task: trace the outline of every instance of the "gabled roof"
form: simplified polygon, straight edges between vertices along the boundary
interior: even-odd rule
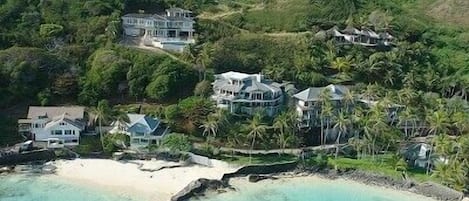
[[[146,126],[150,130],[152,131],[156,129],[160,122],[160,121],[156,119],[146,115],[140,114],[127,114],[127,115],[129,118],[130,123],[129,124],[129,129],[133,126],[138,124],[141,125]]]
[[[52,119],[53,118],[64,114],[68,117],[66,118],[75,119],[84,119],[85,111],[85,107],[79,106],[30,106],[28,110],[28,114],[27,117],[28,119],[32,119],[44,116]]]
[[[51,127],[63,121],[81,130],[85,129],[84,128],[84,126],[81,122],[75,121],[71,119],[70,119],[65,113],[60,116],[56,116],[52,121],[48,122],[45,126],[46,129]]]
[[[278,89],[274,89],[273,87],[269,87],[267,84],[261,83],[255,80],[250,80],[252,81],[247,82],[245,90],[246,92],[261,91],[265,92],[266,91],[271,91],[280,90]]]
[[[300,92],[294,95],[295,98],[305,101],[316,101],[320,99],[320,95],[323,90],[328,89],[329,89],[331,97],[331,100],[341,100],[346,92],[348,91],[348,87],[341,85],[332,85],[332,84],[325,87],[311,87]]]

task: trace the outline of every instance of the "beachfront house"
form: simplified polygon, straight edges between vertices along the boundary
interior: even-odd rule
[[[57,141],[66,146],[74,146],[79,144],[80,133],[84,131],[87,124],[85,111],[85,107],[77,106],[49,106],[45,107],[39,106],[30,106],[28,110],[27,118],[18,120],[18,130],[20,134],[32,140],[42,142]]]
[[[226,109],[234,114],[244,114],[251,115],[260,110],[269,116],[275,116],[279,111],[284,101],[284,85],[279,83],[274,82],[264,78],[263,74],[249,74],[231,71],[221,74],[215,75],[215,80],[212,84],[214,93],[211,98],[216,102],[217,107]]]
[[[162,140],[169,132],[169,128],[167,125],[157,118],[154,118],[147,115],[141,114],[127,114],[129,122],[120,121],[116,121],[112,123],[113,128],[108,132],[112,134],[119,133],[127,134],[130,138],[130,146],[135,148],[144,147],[148,146],[153,144],[160,145]]]
[[[336,42],[341,43],[346,43],[365,46],[369,47],[384,46],[391,46],[394,38],[391,34],[387,33],[389,32],[377,33],[370,29],[365,28],[360,30],[350,26],[340,31],[336,26],[328,31],[334,38]]]
[[[122,16],[122,24],[125,36],[141,37],[143,40],[143,44],[147,46],[152,46],[167,50],[182,52],[186,45],[195,43],[194,36],[195,31],[193,26],[195,22],[191,11],[178,8],[169,8],[163,13],[158,14],[130,13]]]

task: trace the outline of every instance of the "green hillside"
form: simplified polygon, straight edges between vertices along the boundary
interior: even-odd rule
[[[342,119],[358,134],[349,143],[355,152],[370,156],[380,153],[395,154],[403,142],[408,142],[417,136],[430,135],[435,138],[430,142],[438,147],[437,153],[447,157],[451,163],[438,165],[438,171],[431,172],[435,180],[459,190],[468,190],[469,149],[469,115],[467,103],[469,95],[469,2],[465,0],[217,0],[0,0],[0,146],[17,142],[22,139],[16,134],[16,119],[25,115],[28,105],[65,105],[76,104],[95,107],[100,100],[108,100],[118,110],[135,109],[137,104],[144,103],[146,113],[156,115],[165,120],[174,132],[187,134],[190,139],[198,142],[206,141],[208,156],[218,152],[212,147],[221,146],[249,149],[292,148],[313,144],[321,129],[316,128],[297,133],[295,116],[290,114],[287,106],[279,117],[269,118],[230,115],[216,109],[209,97],[212,91],[213,74],[229,71],[252,73],[261,72],[271,80],[292,82],[300,90],[310,87],[321,87],[330,84],[355,85],[352,100],[358,100],[357,93],[380,102],[372,111],[359,107],[350,114],[321,113],[321,120]],[[124,45],[120,16],[130,12],[157,12],[174,6],[190,9],[196,16],[196,43],[188,46],[182,53],[145,50]],[[370,47],[336,42],[328,30],[334,27],[341,29],[348,27],[386,32],[394,36],[391,46]],[[417,119],[429,128],[408,134],[385,122],[390,102],[406,106],[405,114],[398,114],[408,121]],[[206,136],[215,130],[219,133]],[[405,121],[392,123],[402,125]]]

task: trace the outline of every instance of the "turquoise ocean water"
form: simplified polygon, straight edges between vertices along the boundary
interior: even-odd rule
[[[75,184],[66,181],[62,181],[48,177],[44,177],[29,175],[9,175],[7,176],[0,176],[0,201],[137,201],[137,199],[128,197],[124,195],[117,195],[108,191],[98,190],[100,189],[93,186],[87,186]]]
[[[234,192],[230,192],[209,196],[209,198],[201,198],[196,200],[213,201],[435,201],[432,199],[410,193],[391,190],[378,187],[367,186],[359,183],[351,182],[346,182],[338,180],[330,181],[309,182],[301,181],[287,181],[279,183],[277,182],[265,183],[261,182],[256,185],[247,184],[242,186],[234,186],[239,190]]]

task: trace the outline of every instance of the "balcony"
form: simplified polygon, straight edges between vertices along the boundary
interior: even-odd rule
[[[29,124],[20,124],[18,127],[18,131],[21,132],[30,132],[31,130],[31,125]]]

